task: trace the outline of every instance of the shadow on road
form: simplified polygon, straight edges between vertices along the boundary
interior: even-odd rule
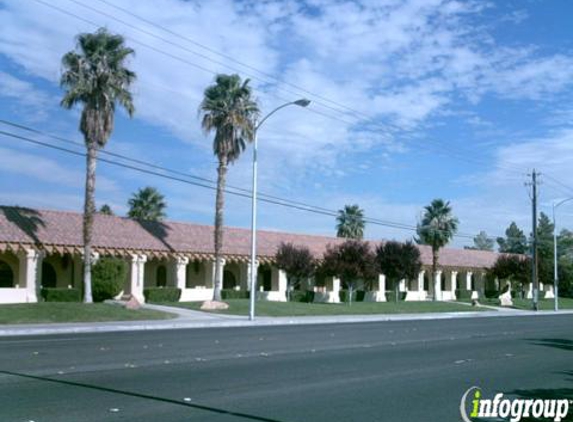
[[[203,405],[190,403],[172,399],[145,394],[127,391],[111,388],[77,382],[63,380],[8,371],[0,370],[0,374],[29,379],[60,384],[116,394],[167,403],[214,413],[231,416],[254,421],[269,422],[285,422],[274,419],[238,412]]]
[[[556,399],[564,399],[573,400],[573,387],[565,387],[561,388],[547,389],[542,388],[525,390],[525,389],[516,390],[506,393],[525,399],[541,399],[545,400]],[[528,339],[533,345],[554,348],[566,351],[573,351],[573,340],[557,338],[547,338],[543,339]],[[573,370],[565,370],[557,373],[564,375],[566,383],[573,384]],[[573,422],[573,405],[570,405],[570,409],[567,417],[563,419],[563,422]],[[530,422],[537,421],[540,419],[528,418],[524,418],[521,422]]]

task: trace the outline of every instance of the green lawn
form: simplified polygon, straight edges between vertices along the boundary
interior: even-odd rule
[[[43,303],[23,304],[10,304],[0,305],[0,324],[50,323],[81,322],[129,321],[138,320],[157,320],[174,318],[175,315],[148,309],[130,310],[125,309],[119,306],[99,303],[95,304],[72,303],[42,302]]]
[[[336,315],[394,314],[407,313],[478,311],[482,310],[465,305],[445,302],[397,302],[378,303],[372,302],[356,302],[351,305],[345,304],[328,304],[291,302],[287,303],[266,301],[256,301],[256,314],[260,316],[313,316]],[[226,314],[241,315],[248,315],[249,303],[248,299],[233,299],[224,301],[229,304],[229,309],[221,312]],[[202,302],[179,302],[165,305],[182,307],[188,309],[199,310]]]

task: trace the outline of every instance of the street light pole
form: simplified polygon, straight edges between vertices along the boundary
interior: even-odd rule
[[[553,223],[554,227],[553,231],[554,243],[554,310],[557,311],[559,310],[558,301],[558,268],[557,245],[557,238],[556,215],[556,208],[565,203],[569,201],[573,200],[573,197],[567,198],[557,203],[553,203]]]
[[[250,295],[249,320],[253,321],[255,318],[256,280],[257,273],[256,258],[256,236],[257,214],[257,161],[258,139],[258,131],[262,124],[272,115],[281,109],[292,105],[296,105],[302,107],[306,107],[310,104],[310,100],[304,98],[294,101],[285,103],[270,112],[258,122],[255,122],[254,132],[253,159],[252,198],[251,238],[250,282]]]

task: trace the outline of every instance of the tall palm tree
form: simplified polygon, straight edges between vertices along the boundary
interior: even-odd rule
[[[128,216],[133,219],[143,221],[160,221],[164,219],[166,215],[165,210],[167,206],[163,195],[154,187],[146,187],[140,189],[132,195],[128,202],[129,207]]]
[[[434,288],[433,300],[437,301],[437,280],[436,276],[439,259],[439,249],[448,244],[456,232],[458,227],[458,219],[452,215],[452,209],[449,202],[439,199],[435,199],[426,207],[421,221],[417,226],[418,239],[415,240],[419,243],[429,245],[432,249],[432,280]]]
[[[344,209],[339,210],[336,218],[337,224],[336,226],[337,230],[337,237],[341,237],[351,239],[363,239],[365,225],[364,216],[364,211],[356,204],[353,205],[345,205]]]
[[[249,79],[242,81],[239,75],[228,75],[220,74],[216,76],[215,83],[207,88],[199,108],[199,112],[202,116],[202,127],[206,134],[215,131],[213,146],[213,151],[218,160],[217,177],[217,187],[215,211],[215,225],[214,242],[216,266],[213,301],[221,301],[222,274],[220,270],[222,257],[221,253],[223,245],[223,227],[224,191],[226,180],[227,167],[239,158],[240,154],[244,151],[247,142],[251,142],[254,138],[256,129],[256,121],[259,115],[259,108],[257,102],[253,97],[252,91],[249,85]]]
[[[134,112],[133,98],[129,89],[136,77],[135,73],[125,67],[125,61],[134,51],[130,48],[126,47],[122,36],[109,33],[106,29],[101,28],[94,33],[83,33],[78,36],[76,49],[65,54],[62,59],[63,71],[60,84],[66,90],[60,104],[65,108],[70,109],[77,105],[82,105],[82,111],[79,129],[83,133],[87,152],[86,178],[83,229],[84,251],[84,302],[92,303],[91,272],[93,218],[95,211],[95,191],[97,151],[104,147],[113,130],[116,103],[125,108],[131,117]]]

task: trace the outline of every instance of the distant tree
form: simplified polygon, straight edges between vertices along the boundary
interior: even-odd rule
[[[402,243],[394,241],[390,241],[378,245],[376,249],[376,262],[381,273],[385,275],[389,281],[393,283],[397,302],[399,299],[399,283],[401,279],[411,280],[416,278],[420,272],[422,267],[421,256],[419,248],[411,242]]]
[[[141,221],[161,221],[166,217],[165,210],[167,206],[164,197],[156,188],[150,187],[146,187],[140,189],[132,195],[128,202],[129,207],[128,216],[133,219]]]
[[[447,245],[453,237],[457,230],[458,224],[458,219],[452,215],[452,209],[449,203],[441,199],[434,199],[431,204],[425,207],[425,211],[421,222],[417,224],[418,243],[429,245],[432,249],[432,277],[434,289],[433,301],[436,301],[437,281],[436,276],[439,258],[439,249]]]
[[[108,204],[104,204],[100,207],[99,212],[101,214],[111,216],[115,215],[113,211],[109,205]]]
[[[539,281],[545,284],[552,284],[554,277],[554,257],[553,234],[554,226],[549,217],[545,213],[541,212],[538,220],[537,231],[537,241],[538,273]]]
[[[275,256],[275,263],[278,268],[285,271],[287,276],[287,300],[290,301],[290,294],[292,289],[300,284],[304,280],[313,276],[316,268],[316,262],[308,247],[304,246],[296,246],[290,243],[281,243]]]
[[[522,254],[526,253],[528,249],[528,244],[527,239],[523,231],[519,229],[516,223],[512,222],[505,232],[505,238],[501,237],[497,237],[497,242],[499,246],[499,252],[503,253],[507,253]]]
[[[559,291],[558,289],[559,296],[566,297],[573,297],[573,232],[567,229],[563,229],[560,233],[557,240],[558,242],[558,249]]]
[[[109,33],[105,28],[100,28],[94,33],[83,33],[78,35],[76,49],[65,54],[62,59],[63,71],[60,84],[66,90],[61,102],[61,106],[69,110],[81,104],[80,130],[83,134],[87,152],[85,193],[83,226],[84,260],[83,278],[84,286],[84,301],[88,303],[93,301],[91,283],[93,220],[96,211],[95,202],[97,152],[105,146],[113,131],[115,110],[118,105],[122,106],[131,117],[134,112],[133,100],[130,88],[136,77],[135,73],[126,67],[126,61],[134,52],[131,48],[127,47],[123,36]]]
[[[467,246],[463,248],[465,249],[490,251],[494,251],[494,240],[488,236],[485,231],[480,231],[480,233],[474,237],[473,242],[474,240],[474,246]]]
[[[220,301],[223,276],[220,272],[222,258],[224,218],[224,194],[228,165],[234,163],[245,149],[247,143],[254,140],[256,128],[256,121],[259,115],[259,108],[248,79],[242,81],[239,75],[233,75],[217,74],[214,84],[205,89],[203,99],[199,107],[199,111],[202,115],[202,127],[205,133],[215,132],[213,143],[213,151],[218,161],[215,212],[214,247],[216,265],[213,295],[213,300]]]
[[[335,246],[328,245],[324,255],[320,271],[323,275],[338,277],[348,289],[348,299],[350,305],[352,302],[352,296],[359,281],[367,283],[375,279],[378,273],[376,266],[375,256],[367,242],[351,239]]]
[[[493,267],[488,272],[492,278],[497,278],[500,280],[508,280],[513,283],[518,283],[521,292],[523,292],[525,284],[530,282],[531,277],[531,261],[529,257],[514,255],[499,255]]]
[[[338,210],[338,215],[336,219],[337,223],[337,237],[340,237],[350,239],[363,239],[365,225],[364,216],[364,211],[356,204],[354,205],[345,205],[344,209]]]

